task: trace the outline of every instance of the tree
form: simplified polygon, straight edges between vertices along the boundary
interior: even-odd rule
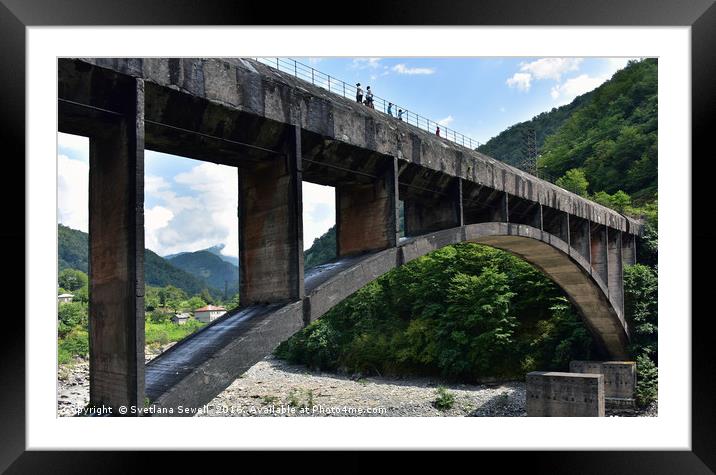
[[[630,196],[622,190],[619,190],[611,196],[611,200],[612,208],[619,212],[623,213],[627,207],[631,206],[632,200]]]
[[[564,176],[560,177],[555,183],[556,185],[581,196],[587,196],[589,184],[585,176],[584,170],[578,168],[567,170]]]
[[[59,273],[58,280],[59,287],[67,290],[73,292],[87,286],[88,284],[88,275],[81,271],[76,269],[65,269]]]

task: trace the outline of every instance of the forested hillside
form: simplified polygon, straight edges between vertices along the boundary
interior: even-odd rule
[[[658,127],[657,105],[657,59],[647,59],[639,61],[632,61],[609,80],[594,90],[577,98],[570,104],[539,115],[529,121],[513,125],[477,149],[482,152],[513,165],[519,164],[525,157],[524,150],[525,130],[535,128],[539,170],[556,179],[564,177],[558,184],[570,190],[593,198],[606,205],[618,208],[604,193],[612,195],[620,191],[630,195],[636,204],[645,204],[657,196],[657,131]]]
[[[546,138],[557,131],[570,116],[574,112],[590,101],[594,91],[576,97],[570,104],[543,112],[528,121],[518,123],[511,126],[479,147],[478,151],[516,167],[526,158],[524,151],[525,145],[525,137],[528,130],[533,129],[535,133],[537,151],[541,150]]]
[[[335,225],[320,237],[315,239],[311,247],[304,252],[304,266],[306,270],[329,261],[336,257],[336,228]]]
[[[657,59],[646,59],[638,62],[630,62],[627,67],[615,73],[612,79],[595,90],[589,101],[573,113],[555,133],[546,139],[538,163],[539,168],[555,176],[561,176],[571,169],[583,169],[591,193],[599,192],[614,193],[620,189],[640,201],[654,199],[657,191],[657,132],[658,126],[657,105]]]
[[[238,291],[239,271],[236,266],[220,258],[217,254],[213,253],[208,250],[183,253],[168,259],[170,264],[204,281],[211,287],[218,289],[224,290],[226,284],[228,290],[228,296]]]
[[[210,287],[204,280],[197,278],[181,269],[174,266],[169,262],[147,248],[145,252],[145,284],[149,286],[163,287],[170,285],[181,289],[190,295],[200,294],[203,289]],[[59,270],[75,269],[88,273],[88,234],[59,224],[58,229],[58,252]],[[210,293],[218,295],[223,294],[223,284],[220,292],[212,287]]]

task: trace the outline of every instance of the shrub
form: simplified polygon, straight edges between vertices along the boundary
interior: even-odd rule
[[[436,398],[433,402],[433,406],[439,410],[443,411],[451,409],[453,407],[455,400],[455,396],[444,387],[441,386],[436,389]]]
[[[637,377],[636,401],[639,406],[644,407],[657,400],[658,392],[658,368],[651,359],[646,355],[641,355],[636,358]]]
[[[61,364],[69,363],[73,357],[88,357],[89,350],[88,337],[88,332],[84,330],[76,328],[66,335],[65,337],[58,340],[58,362]]]

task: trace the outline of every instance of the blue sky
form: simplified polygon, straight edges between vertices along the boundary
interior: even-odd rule
[[[628,58],[302,58],[302,62],[322,72],[352,84],[370,85],[375,94],[483,143],[511,125],[570,102],[577,96],[595,88],[626,64]],[[236,172],[234,168],[147,151],[145,158],[145,246],[161,255],[184,251],[193,251],[224,243],[224,254],[236,256],[238,252],[237,199],[226,199],[237,196]],[[75,229],[87,231],[87,209],[88,139],[58,133],[58,221]],[[335,216],[333,188],[304,183],[304,247],[309,248],[312,242],[334,224]]]

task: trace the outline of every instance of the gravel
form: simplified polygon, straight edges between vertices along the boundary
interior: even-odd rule
[[[322,416],[391,417],[412,416],[417,417],[434,416],[516,417],[525,416],[525,384],[520,381],[499,382],[473,385],[451,383],[434,378],[418,377],[397,377],[346,375],[310,370],[303,366],[289,364],[270,355],[252,367],[201,410],[197,416],[268,416],[309,417]],[[57,412],[58,416],[73,416],[89,402],[89,366],[87,361],[79,359],[72,364],[59,366]],[[617,411],[607,410],[607,416],[622,417],[644,416],[653,417],[657,415],[656,403],[643,410]],[[447,391],[446,399],[452,398],[452,404],[441,410],[436,407],[440,387],[442,392]],[[171,344],[155,349],[147,348],[147,362],[168,348]]]

